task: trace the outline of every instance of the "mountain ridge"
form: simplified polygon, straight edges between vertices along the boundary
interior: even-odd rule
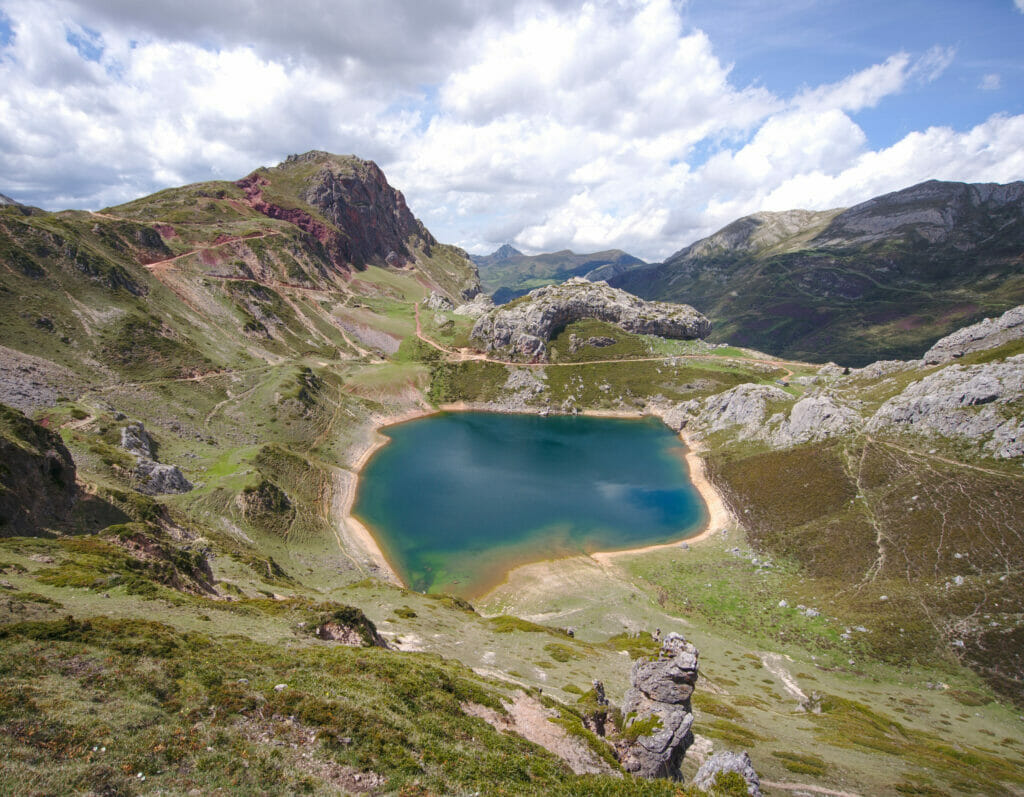
[[[479,270],[483,289],[490,294],[497,304],[503,304],[524,295],[534,288],[557,283],[576,277],[594,280],[605,280],[634,268],[644,265],[644,261],[618,249],[613,249],[590,253],[578,254],[568,249],[534,255],[526,255],[506,243],[490,255],[470,255]]]
[[[683,248],[660,264],[642,267],[611,279],[612,284],[649,299],[688,301],[711,318],[717,329],[712,338],[752,346],[783,355],[821,361],[832,359],[850,365],[862,365],[877,357],[913,357],[943,335],[984,316],[1006,310],[1024,300],[1024,181],[1008,184],[969,184],[932,180],[838,211],[766,213],[743,217],[708,237]]]

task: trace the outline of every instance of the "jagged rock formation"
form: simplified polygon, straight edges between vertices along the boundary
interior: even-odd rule
[[[59,435],[34,422],[15,409],[0,404],[0,536],[30,536],[38,534],[41,529],[60,524],[68,518],[77,496],[75,463]]]
[[[493,310],[480,318],[474,326],[471,337],[483,343],[488,351],[505,350],[513,356],[538,360],[546,360],[546,342],[571,322],[589,318],[612,323],[629,332],[673,338],[689,339],[705,337],[711,329],[708,320],[690,306],[656,302],[646,302],[623,291],[612,288],[603,282],[592,283],[582,278],[574,278],[561,285],[542,287],[530,292],[525,298]]]
[[[623,737],[617,751],[624,770],[648,778],[680,778],[680,765],[687,749],[693,743],[691,698],[698,675],[698,650],[679,633],[666,634],[658,658],[652,662],[641,658],[634,664],[631,675],[631,686],[625,696],[622,708],[626,720]],[[632,727],[637,736],[630,741]]]
[[[721,773],[735,772],[741,776],[746,783],[748,797],[761,797],[760,781],[747,752],[735,753],[725,751],[714,754],[701,765],[693,780],[693,785],[710,793],[715,785],[715,778]]]
[[[318,151],[290,156],[275,168],[261,168],[234,184],[245,192],[245,201],[250,207],[272,218],[288,221],[313,237],[322,249],[322,255],[334,268],[346,274],[370,264],[398,268],[418,267],[452,298],[470,299],[480,291],[479,277],[475,266],[463,250],[439,243],[409,209],[402,193],[389,184],[382,170],[372,161]]]
[[[1001,311],[1024,300],[1024,289],[1019,282],[1020,254],[1024,249],[1024,181],[1003,185],[932,181],[874,198],[844,211],[760,213],[740,219],[669,257],[664,263],[640,267],[610,279],[611,284],[648,299],[687,301],[709,316],[715,326],[713,339],[816,362],[831,359],[849,366],[862,366],[878,358],[909,358],[938,338],[975,319],[981,311]]]
[[[146,495],[175,494],[188,492],[194,488],[177,466],[159,463],[154,458],[155,450],[153,440],[141,423],[134,422],[121,429],[121,446],[136,457],[136,465],[133,471],[133,488]]]
[[[121,447],[135,456],[150,459],[154,458],[154,444],[152,438],[145,429],[143,423],[133,422],[121,429]]]
[[[937,341],[924,355],[923,359],[926,364],[939,364],[946,363],[970,353],[990,349],[1024,337],[1024,305],[1011,309],[998,318],[987,318],[980,322],[961,329]]]
[[[264,195],[264,188],[271,185],[273,175],[268,176],[265,169],[258,170],[239,182],[253,207],[268,216],[287,220],[312,233],[325,245],[338,267],[360,266],[370,263],[403,266],[411,259],[410,239],[424,247],[429,256],[429,248],[437,242],[410,211],[401,192],[391,187],[376,163],[351,156],[336,156],[322,151],[312,151],[299,155],[291,155],[276,168],[283,172],[298,172],[304,179],[299,195],[302,200],[317,209],[331,225],[325,225],[310,214],[293,207],[283,207]]]

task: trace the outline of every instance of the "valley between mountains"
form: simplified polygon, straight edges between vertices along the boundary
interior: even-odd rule
[[[752,795],[753,780],[698,769],[724,751],[749,752],[763,794],[1021,794],[1024,790],[1024,313],[1020,291],[1020,186],[925,184],[844,212],[751,217],[657,265],[614,251],[597,258],[561,253],[540,265],[512,250],[483,262],[435,239],[373,162],[312,151],[238,179],[183,186],[100,211],[47,212],[4,200],[0,208],[0,793]],[[687,463],[711,516],[702,534],[683,543],[534,562],[514,569],[497,589],[467,598],[406,590],[351,510],[359,473],[387,425],[442,410],[658,417],[687,443]],[[481,287],[510,289],[497,306]],[[884,274],[905,276],[897,297]]]

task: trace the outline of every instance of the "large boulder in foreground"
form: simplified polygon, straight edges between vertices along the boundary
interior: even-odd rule
[[[665,637],[658,659],[651,661],[640,659],[634,664],[631,675],[631,686],[625,696],[621,711],[626,718],[622,741],[617,744],[617,751],[624,771],[643,777],[681,779],[680,766],[686,751],[693,743],[691,698],[698,675],[698,650],[679,633],[670,633]]]
[[[474,325],[472,337],[483,343],[488,351],[503,350],[516,357],[535,360],[546,360],[546,343],[568,324],[585,319],[593,319],[613,324],[627,332],[679,339],[704,338],[710,331],[711,325],[708,319],[689,305],[646,301],[624,291],[610,287],[606,282],[590,282],[581,278],[573,278],[562,284],[539,288],[520,299],[487,312]]]

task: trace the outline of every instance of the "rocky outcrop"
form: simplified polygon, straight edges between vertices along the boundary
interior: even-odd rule
[[[769,402],[792,401],[792,395],[777,387],[769,385],[743,384],[729,390],[706,399],[701,408],[694,424],[698,429],[710,433],[724,430],[737,426],[740,439],[760,436],[764,428]]]
[[[0,206],[7,205],[19,205],[19,203],[4,194],[0,194]]]
[[[133,486],[138,492],[148,495],[171,494],[179,494],[191,491],[193,486],[176,465],[171,465],[159,463],[153,460],[140,458],[137,463],[133,473]]]
[[[616,339],[605,336],[592,336],[584,340],[574,333],[570,335],[570,340],[569,353],[574,354],[586,347],[601,348],[616,344]]]
[[[476,318],[481,317],[495,308],[493,300],[488,296],[479,292],[477,295],[473,296],[469,302],[460,305],[455,308],[453,312],[457,315],[461,315]]]
[[[924,354],[923,361],[928,364],[941,364],[950,362],[969,353],[991,349],[1012,341],[1024,338],[1024,304],[1008,311],[998,318],[987,318],[980,322],[963,328],[939,340]]]
[[[634,664],[631,675],[631,686],[625,696],[621,711],[626,719],[621,741],[617,745],[617,752],[624,770],[642,777],[680,779],[680,766],[687,748],[693,743],[691,698],[698,675],[698,650],[679,633],[666,634],[658,659],[651,661],[640,659]]]
[[[155,452],[153,440],[145,429],[143,423],[133,422],[121,429],[121,447],[135,456],[153,460]]]
[[[236,496],[236,503],[246,521],[261,530],[286,536],[296,513],[295,507],[284,490],[269,480],[262,479],[259,484],[248,487]]]
[[[0,536],[34,536],[44,529],[59,525],[68,519],[77,496],[75,463],[59,435],[34,422],[17,410],[0,404]]]
[[[306,627],[311,629],[314,635],[323,640],[337,642],[348,646],[390,648],[385,640],[381,637],[374,624],[360,609],[350,606],[344,606],[332,612],[320,614]]]
[[[450,311],[454,309],[454,303],[447,297],[433,290],[424,303],[427,308],[439,311]]]
[[[147,495],[178,494],[191,491],[193,487],[177,466],[159,463],[155,458],[155,445],[152,438],[141,423],[134,421],[121,429],[121,446],[136,457],[136,465],[132,473],[134,490]]]
[[[628,332],[680,339],[702,338],[710,332],[710,323],[705,317],[688,305],[644,301],[626,292],[612,288],[603,282],[592,283],[582,278],[574,278],[562,284],[538,288],[519,300],[492,310],[478,320],[473,329],[472,337],[482,343],[488,351],[503,350],[510,355],[530,360],[546,360],[546,342],[568,324],[584,319],[595,319],[613,324]]]
[[[693,779],[693,785],[710,793],[715,785],[715,779],[721,773],[736,773],[741,776],[746,784],[748,797],[761,797],[760,782],[748,753],[735,753],[724,751],[713,754],[701,765]]]
[[[868,431],[908,431],[962,439],[981,445],[992,457],[1005,458],[1024,456],[1024,417],[1013,410],[1024,393],[1024,355],[1017,355],[1004,361],[971,366],[952,365],[935,372],[912,384],[882,405],[868,423]]]
[[[862,419],[858,412],[837,402],[833,397],[823,394],[807,395],[795,403],[790,411],[788,418],[783,415],[769,420],[769,439],[774,446],[781,447],[826,439],[850,433],[860,427]]]

